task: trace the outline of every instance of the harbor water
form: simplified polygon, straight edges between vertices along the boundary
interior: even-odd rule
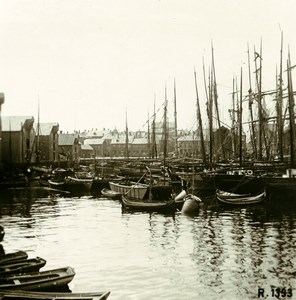
[[[5,229],[5,237],[1,244],[7,253],[22,250],[27,251],[30,258],[39,256],[47,260],[44,270],[66,266],[75,268],[76,275],[68,287],[74,292],[111,291],[110,300],[138,299],[263,299],[272,298],[277,288],[289,290],[296,299],[296,205],[288,203],[264,203],[248,207],[228,207],[217,203],[215,199],[206,199],[195,216],[187,217],[177,211],[168,214],[124,211],[120,201],[104,199],[93,195],[74,197],[38,188],[25,188],[1,192],[0,211],[0,223]],[[257,296],[260,291],[265,293]]]

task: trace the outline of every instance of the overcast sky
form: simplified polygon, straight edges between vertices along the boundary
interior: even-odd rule
[[[38,98],[40,105],[40,122],[59,122],[61,131],[69,131],[96,128],[125,129],[125,111],[127,111],[128,125],[131,130],[145,129],[148,113],[152,114],[154,98],[156,101],[156,109],[160,108],[165,98],[165,85],[169,102],[169,117],[173,121],[173,80],[176,79],[178,124],[178,128],[191,129],[195,127],[195,105],[194,68],[196,68],[202,110],[206,109],[205,104],[202,64],[203,58],[208,73],[211,56],[211,43],[213,43],[218,87],[218,97],[222,120],[229,123],[228,109],[230,108],[233,76],[239,76],[241,67],[243,67],[243,77],[247,78],[247,47],[249,43],[253,69],[254,47],[259,51],[261,37],[263,48],[263,85],[266,89],[275,88],[276,68],[279,64],[281,29],[284,35],[284,62],[286,61],[288,45],[290,46],[292,64],[296,63],[296,49],[295,20],[296,2],[292,0],[279,1],[271,0],[137,0],[0,0],[0,92],[5,93],[5,103],[2,108],[2,115],[33,115],[37,120]],[[249,87],[246,83],[243,88],[246,94]],[[161,119],[162,109],[157,115]],[[205,113],[202,121],[206,123]]]

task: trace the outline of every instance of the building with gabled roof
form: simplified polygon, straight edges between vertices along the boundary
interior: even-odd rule
[[[32,156],[34,152],[34,145],[35,131],[33,126],[34,122],[34,116],[2,116],[2,162],[5,164],[21,164],[30,163],[32,160]]]
[[[112,139],[110,143],[110,156],[117,157],[128,157],[129,155],[130,144],[133,142],[134,138],[134,136],[130,133],[129,132],[128,139],[128,145],[126,145],[126,135],[125,133],[119,134],[121,133],[117,133]],[[128,153],[126,153],[126,150],[128,150]],[[125,148],[128,147],[128,149]]]
[[[89,145],[93,148],[95,157],[102,157],[107,156],[107,147],[106,141],[102,138],[95,138],[91,139],[88,139],[84,140],[84,145]]]
[[[137,138],[134,138],[132,143],[130,144],[129,149],[130,156],[137,157],[149,157],[150,155],[148,140],[148,138],[146,137],[141,137]]]
[[[76,163],[79,161],[79,153],[80,149],[79,134],[77,133],[59,133],[58,138],[58,147],[59,161],[67,161],[69,165]]]
[[[94,156],[95,151],[94,150],[92,146],[88,144],[84,144],[80,145],[80,157],[83,158],[93,158]]]
[[[40,123],[38,124],[34,124],[34,128],[36,133],[35,140],[35,162],[57,162],[59,157],[57,152],[58,146],[58,141],[59,123]]]

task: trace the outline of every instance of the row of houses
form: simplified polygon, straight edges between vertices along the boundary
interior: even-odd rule
[[[152,151],[152,139],[145,131],[129,132],[127,136],[125,132],[119,132],[116,130],[90,130],[81,132],[77,131],[73,133],[63,133],[60,129],[58,123],[36,123],[33,116],[2,116],[1,150],[1,160],[3,164],[22,164],[66,161],[70,163],[77,162],[81,159],[86,159],[104,157],[143,157],[148,158],[153,156],[155,158],[163,155],[163,141],[161,132],[155,135],[155,140],[154,151]],[[178,155],[182,157],[195,157],[201,155],[201,147],[199,138],[189,132],[179,132],[180,135],[177,140],[177,147]],[[168,155],[176,155],[176,145],[174,137],[170,136],[167,146]],[[208,152],[209,144],[206,132],[205,134],[206,140],[205,144]]]

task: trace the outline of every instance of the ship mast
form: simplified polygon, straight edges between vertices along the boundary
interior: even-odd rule
[[[200,106],[198,92],[197,83],[196,72],[194,69],[195,86],[196,94],[196,98],[197,118],[197,123],[199,127],[201,143],[201,148],[203,160],[204,165],[206,165],[206,157],[205,146],[203,132],[202,119],[201,117]]]

